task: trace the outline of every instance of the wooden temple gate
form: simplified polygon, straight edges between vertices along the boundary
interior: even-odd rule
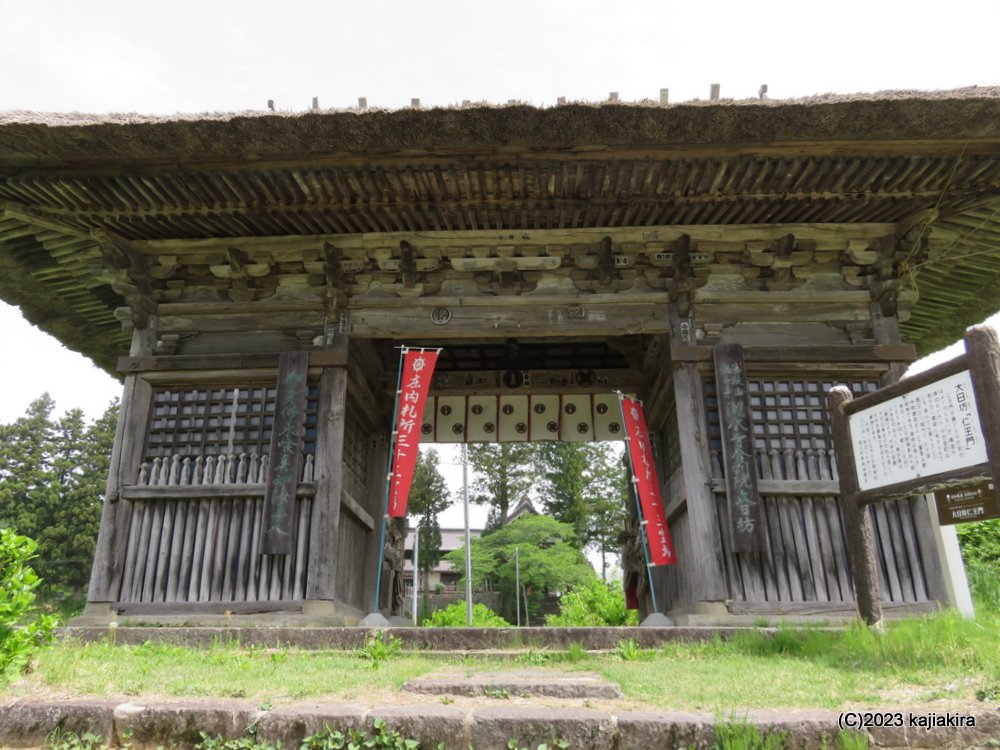
[[[830,126],[826,110],[745,105],[771,135],[751,147],[727,131],[710,132],[720,107],[514,108],[126,124],[0,126],[0,262],[8,275],[2,295],[124,379],[124,393],[89,596],[89,615],[196,619],[238,614],[293,616],[304,622],[352,623],[371,610],[398,344],[443,347],[423,425],[426,441],[616,439],[615,389],[644,399],[679,563],[655,571],[658,599],[668,614],[695,622],[792,614],[821,617],[855,611],[824,394],[835,383],[861,394],[898,377],[917,352],[900,330],[925,347],[954,335],[981,310],[959,264],[932,266],[930,259],[968,245],[969,224],[989,222],[1000,180],[998,100],[951,100],[830,103],[837,113],[866,112],[865,127]],[[872,506],[886,603],[912,612],[947,602],[930,513],[923,497]],[[278,366],[289,351],[307,356],[304,419],[288,519],[289,552],[265,555],[266,493],[276,434],[286,434],[276,407],[286,386]],[[744,497],[756,501],[754,525],[733,523]],[[958,138],[947,128],[959,112],[976,134]],[[735,423],[748,431],[738,456],[727,442]],[[918,104],[921,114],[905,133],[892,130]],[[910,269],[928,263],[918,296]],[[709,142],[678,141],[703,125]],[[379,131],[385,117],[402,130]]]

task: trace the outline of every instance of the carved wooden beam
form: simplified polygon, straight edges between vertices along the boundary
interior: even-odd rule
[[[324,264],[324,271],[327,303],[330,311],[345,309],[348,303],[348,296],[345,290],[347,285],[343,261],[344,252],[341,248],[328,241],[323,243],[322,249]]]
[[[697,285],[694,280],[694,274],[691,262],[691,249],[692,243],[690,235],[684,234],[679,237],[674,244],[673,251],[673,282],[670,288],[671,297],[676,307],[677,313],[680,318],[686,318],[690,315],[693,296]]]
[[[775,291],[787,291],[805,284],[815,254],[812,249],[801,246],[795,235],[790,233],[772,242],[746,242],[746,259],[750,266],[745,273],[745,278],[750,285],[761,289]]]
[[[413,246],[405,240],[401,240],[399,244],[400,253],[399,270],[400,277],[404,289],[413,289],[417,281],[417,273],[416,254]]]
[[[131,312],[131,322],[138,329],[148,328],[151,316],[155,315],[157,306],[153,293],[147,258],[141,253],[132,248],[126,240],[104,230],[93,230],[92,235],[99,245],[103,261],[104,276],[114,290],[124,298]]]
[[[0,202],[0,214],[23,222],[32,226],[57,232],[61,234],[79,237],[86,237],[90,235],[88,231],[62,218],[53,217],[35,209],[13,201]]]
[[[878,259],[872,266],[874,272],[868,281],[872,301],[878,304],[883,317],[896,317],[901,288],[901,279],[911,272],[910,267],[926,258],[928,250],[928,231],[924,225],[913,224],[905,236],[894,235],[884,238],[878,244]]]

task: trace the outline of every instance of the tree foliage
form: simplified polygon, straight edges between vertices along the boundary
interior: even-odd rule
[[[491,506],[486,527],[487,531],[504,526],[511,507],[531,488],[535,478],[535,448],[529,443],[501,443],[497,444],[472,444],[468,449],[470,465],[474,473],[471,501],[477,504],[485,504]]]
[[[439,457],[435,450],[420,451],[415,469],[408,504],[408,510],[411,515],[420,515],[418,562],[421,571],[425,574],[433,568],[441,558],[442,541],[438,515],[449,507],[451,500],[446,482],[439,469]]]
[[[572,525],[577,538],[583,546],[590,546],[602,555],[603,561],[609,553],[618,554],[617,535],[623,527],[626,513],[625,471],[620,452],[607,443],[581,443],[554,442],[540,444],[536,449],[542,477],[541,490],[541,501],[546,512],[558,520]]]
[[[30,404],[24,416],[7,425],[0,425],[0,525],[34,539],[38,545],[38,556],[35,567],[47,590],[78,594],[85,591],[93,559],[117,417],[117,404],[112,404],[101,418],[88,425],[79,409],[73,409],[57,419],[52,418],[54,403],[47,393]]]
[[[520,566],[520,583],[528,590],[529,612],[536,615],[545,594],[562,592],[596,579],[593,569],[583,556],[571,526],[545,516],[525,516],[478,539],[473,539],[471,553],[474,586],[490,580],[501,595],[501,613],[509,620],[514,619],[516,589],[515,550],[518,550]],[[464,570],[464,547],[445,555],[459,570]]]

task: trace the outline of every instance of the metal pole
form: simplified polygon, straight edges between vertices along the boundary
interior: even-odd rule
[[[387,473],[380,532],[379,550],[375,580],[375,598],[373,611],[376,613],[380,612],[379,601],[381,586],[381,576],[385,542],[386,530],[388,519],[388,508],[393,466],[393,462],[396,438],[396,422],[398,414],[403,362],[408,347],[402,347],[400,351],[400,361],[398,369],[397,382],[394,401],[392,429],[390,437],[389,452],[387,464]]]
[[[415,627],[418,623],[418,605],[417,603],[419,591],[419,520],[415,519],[416,523],[414,536],[413,555],[413,575],[412,598],[412,619]]]
[[[515,546],[515,572],[516,582],[515,593],[517,626],[520,627],[521,623],[520,611],[520,585],[519,562],[519,548]]]
[[[463,494],[464,516],[465,550],[466,609],[467,626],[472,627],[472,611],[471,546],[469,514],[468,469],[468,453],[467,444],[463,443]]]
[[[630,450],[630,442],[631,438],[625,430],[625,454],[627,458],[631,477],[632,488],[636,506],[642,544],[646,565],[646,569],[653,612],[660,612],[656,600],[652,571],[652,565],[646,530],[647,522],[643,516],[637,485],[637,480]],[[623,425],[626,424],[623,401],[624,397],[622,392],[618,391],[620,410]]]

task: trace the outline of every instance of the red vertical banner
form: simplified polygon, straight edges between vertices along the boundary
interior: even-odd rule
[[[666,520],[665,507],[661,493],[660,483],[656,473],[648,431],[641,402],[631,398],[622,396],[622,408],[624,425],[633,473],[636,481],[636,487],[646,525],[646,535],[649,547],[650,561],[653,565],[675,564],[676,559]]]
[[[393,456],[388,511],[389,517],[401,517],[406,515],[406,508],[419,448],[422,417],[439,350],[406,349],[403,357],[396,420],[396,436]]]

